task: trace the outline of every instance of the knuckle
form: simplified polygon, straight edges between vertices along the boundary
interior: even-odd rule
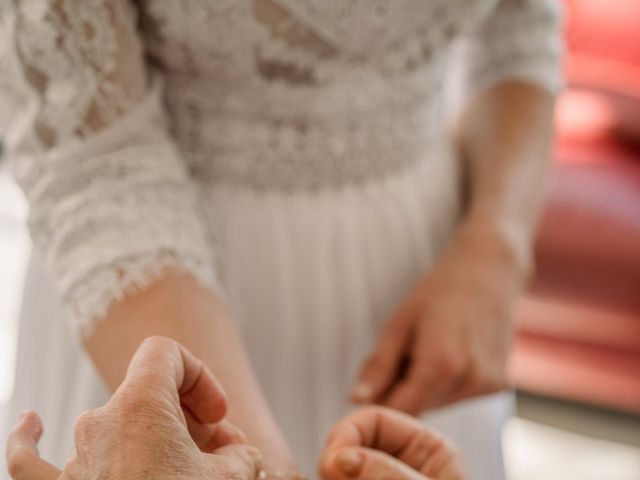
[[[220,477],[216,476],[216,478],[221,478],[233,480],[245,480],[248,478],[257,478],[262,466],[263,460],[262,452],[258,448],[248,445],[232,445],[222,449],[216,457],[215,462],[215,470],[220,473]]]
[[[100,435],[107,420],[112,421],[113,419],[109,418],[105,418],[105,407],[101,407],[96,409],[85,411],[79,416],[74,427],[74,438],[76,445],[80,445],[85,446],[96,440]]]
[[[244,445],[240,446],[236,446],[237,452],[238,457],[242,465],[249,469],[257,469],[262,461],[262,454],[260,450],[256,447],[249,445]]]
[[[159,349],[164,349],[169,347],[173,347],[176,343],[175,341],[169,338],[161,336],[156,335],[152,336],[146,338],[142,343],[142,345],[149,348],[154,350]]]
[[[81,442],[88,437],[89,437],[93,428],[94,418],[94,412],[91,410],[82,413],[78,418],[75,425],[74,430],[74,437],[76,440],[76,442]]]
[[[379,355],[379,354],[371,357],[366,361],[364,371],[369,375],[376,375],[379,371],[385,370],[389,368],[389,362],[384,355]]]
[[[224,478],[230,480],[246,480],[249,459],[242,458],[242,454],[240,458],[236,458],[235,461],[228,458],[222,459],[221,460],[216,469],[220,474],[220,478]]]
[[[423,409],[426,403],[428,396],[428,389],[425,384],[418,383],[414,383],[411,387],[404,392],[403,395],[396,398],[385,404],[388,407],[402,412],[409,415],[414,416],[418,415]]]
[[[457,355],[453,354],[442,354],[435,362],[441,374],[450,377],[454,377],[458,376],[462,373],[464,369],[465,363],[461,357]]]
[[[363,417],[366,418],[373,418],[380,414],[381,410],[382,407],[374,405],[367,405],[363,407],[358,411],[358,415]]]
[[[124,391],[122,395],[118,397],[117,401],[113,405],[113,410],[119,418],[134,418],[141,410],[144,403],[143,398],[142,388],[137,387],[131,387]]]
[[[426,429],[422,428],[414,433],[411,437],[402,453],[407,459],[420,459],[424,458],[425,454],[433,449],[439,439],[436,437],[432,437]]]
[[[431,443],[429,446],[429,451],[433,452],[437,452],[441,450],[446,450],[447,448],[446,439],[440,434],[433,434],[433,438]]]

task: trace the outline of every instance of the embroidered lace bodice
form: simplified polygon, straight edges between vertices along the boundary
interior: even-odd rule
[[[198,211],[197,189],[223,185],[254,190],[316,191],[375,181],[415,163],[443,138],[442,95],[446,82],[451,81],[448,66],[455,44],[464,43],[465,84],[472,90],[515,76],[555,90],[558,85],[559,21],[558,0],[12,0],[3,11],[1,33],[4,51],[0,85],[7,101],[20,104],[5,138],[15,174],[31,204],[30,228],[37,247],[45,253],[65,301],[81,325],[103,314],[111,302],[172,266],[186,269],[206,282],[214,282],[207,231]]]

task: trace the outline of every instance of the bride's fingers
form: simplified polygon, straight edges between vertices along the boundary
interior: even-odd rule
[[[389,455],[379,451],[361,447],[344,447],[329,451],[324,457],[320,469],[321,476],[325,480],[371,480],[375,479],[394,480],[429,480],[425,476],[398,460]]]
[[[37,448],[37,443],[43,431],[39,417],[33,412],[25,412],[8,438],[6,454],[9,473],[13,480],[54,480],[59,478],[61,474],[59,470],[41,459],[40,459]]]
[[[372,353],[364,363],[350,394],[350,399],[355,403],[372,403],[378,401],[397,379],[398,373],[402,362],[410,346],[412,321],[415,314],[415,308],[410,304],[403,307],[398,313],[385,327],[381,333]]]
[[[423,355],[415,354],[405,378],[392,387],[380,404],[390,408],[416,416],[427,409],[442,405],[449,394],[461,385],[465,377],[463,366],[457,376],[452,378],[450,374],[451,369],[439,369],[435,367],[439,362],[427,358]]]

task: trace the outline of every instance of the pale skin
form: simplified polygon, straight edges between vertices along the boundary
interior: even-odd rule
[[[469,195],[465,216],[457,233],[438,264],[410,294],[384,329],[370,359],[365,363],[351,399],[359,403],[377,403],[415,414],[465,398],[501,390],[506,384],[505,366],[511,331],[510,310],[529,270],[528,252],[531,233],[535,225],[550,142],[553,97],[544,90],[522,83],[511,82],[501,84],[479,95],[467,109],[458,129],[459,144],[469,172]],[[295,462],[261,393],[243,345],[230,317],[215,294],[202,288],[187,274],[168,270],[163,279],[145,290],[113,306],[105,318],[85,340],[85,347],[108,386],[114,391],[124,378],[127,366],[137,348],[147,336],[162,335],[177,340],[196,355],[227,386],[230,408],[229,419],[246,433],[250,442],[263,452],[265,464],[273,470],[296,470]]]
[[[246,436],[224,418],[227,410],[226,398],[222,387],[204,365],[182,346],[167,338],[153,337],[144,341],[134,356],[124,380],[106,406],[84,413],[75,425],[75,454],[61,471],[39,457],[37,443],[44,430],[35,412],[25,412],[7,442],[7,462],[12,480],[109,480],[113,479],[198,480],[224,479],[247,480],[262,478],[263,466],[260,451],[245,444]],[[321,457],[318,470],[323,480],[464,480],[458,453],[440,436],[409,416],[381,407],[368,407],[346,417],[334,426]]]
[[[128,364],[134,353],[144,339],[150,336],[159,335],[174,339],[183,345],[204,363],[227,388],[230,406],[228,418],[247,434],[251,443],[263,451],[267,465],[271,468],[279,470],[295,470],[295,462],[272,416],[261,392],[241,340],[230,318],[217,298],[189,275],[178,272],[167,272],[165,277],[144,292],[128,299],[112,308],[104,322],[100,323],[85,341],[86,348],[107,385],[114,391],[123,380]]]
[[[542,89],[522,83],[509,82],[485,91],[472,102],[463,116],[458,131],[458,141],[468,174],[468,201],[466,211],[458,229],[442,257],[407,297],[383,329],[369,358],[365,362],[350,397],[357,403],[379,403],[414,415],[470,397],[497,392],[507,387],[506,362],[510,344],[512,308],[530,270],[530,242],[538,214],[551,138],[551,121],[554,101],[552,95]]]

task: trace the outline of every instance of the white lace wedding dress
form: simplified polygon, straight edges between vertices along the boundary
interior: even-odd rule
[[[108,395],[74,338],[100,320],[111,302],[150,283],[169,265],[184,269],[223,294],[245,337],[259,377],[283,430],[309,474],[327,428],[348,408],[345,399],[358,365],[372,346],[378,329],[418,278],[426,272],[445,243],[458,218],[458,164],[445,133],[444,90],[453,78],[448,66],[455,45],[465,40],[464,73],[471,92],[507,78],[520,78],[555,90],[558,85],[559,11],[555,0],[102,0],[14,0],[5,5],[2,30],[7,68],[0,75],[12,85],[10,100],[20,105],[5,138],[14,173],[30,201],[30,227],[35,250],[29,271],[21,327],[16,388],[11,415],[27,407],[39,410],[47,428],[40,452],[61,465],[71,450],[73,421],[82,410],[102,404]],[[461,445],[474,479],[496,480],[502,477],[498,433],[511,402],[505,396],[472,401],[432,416],[430,421]]]

